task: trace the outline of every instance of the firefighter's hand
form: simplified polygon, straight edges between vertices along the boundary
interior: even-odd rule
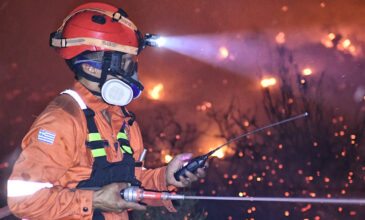
[[[123,189],[128,187],[128,183],[112,183],[103,187],[99,190],[94,192],[93,201],[93,210],[98,209],[109,212],[120,213],[127,209],[140,210],[144,210],[147,208],[146,207],[138,203],[132,202],[126,202],[128,201],[122,199],[120,195],[120,191]]]
[[[180,181],[177,181],[174,176],[174,173],[178,171],[183,166],[185,162],[192,158],[192,154],[190,153],[184,153],[176,156],[171,160],[167,167],[166,172],[166,182],[167,186],[174,185],[172,186],[179,187],[185,187],[190,186],[192,182],[196,181],[200,178],[206,177],[205,176],[205,171],[203,168],[199,168],[198,167],[196,175],[188,171],[184,174],[188,177],[180,176]],[[208,163],[205,163],[205,167],[208,167]]]

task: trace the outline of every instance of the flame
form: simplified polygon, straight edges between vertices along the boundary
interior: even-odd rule
[[[167,156],[166,154],[164,158],[166,163],[169,163],[173,158],[171,155],[167,154]]]
[[[356,56],[358,53],[358,51],[357,51],[355,46],[354,46],[350,40],[351,39],[345,39],[341,41],[340,42],[337,46],[337,49],[341,51],[347,52],[353,55],[354,56]]]
[[[261,83],[262,87],[266,88],[267,87],[272,86],[276,84],[276,79],[272,77],[273,78],[266,78],[262,80],[261,79]]]
[[[220,149],[216,151],[216,152],[211,155],[214,156],[215,156],[219,158],[223,158],[224,157],[224,153],[223,148]]]
[[[163,88],[163,84],[161,83],[157,84],[157,85],[153,87],[154,88],[148,91],[150,92],[148,92],[150,96],[150,98],[156,100],[160,99],[161,96],[160,92],[161,92]]]
[[[323,38],[322,38],[321,42],[326,48],[330,48],[334,47],[333,40],[334,40],[336,36],[334,33],[330,33],[327,35]]]
[[[302,75],[308,76],[312,74],[312,69],[308,68],[304,68],[306,69],[303,69],[302,73],[304,74]]]
[[[220,55],[222,58],[227,58],[229,54],[229,52],[227,48],[223,46],[224,47],[220,47],[219,49]]]

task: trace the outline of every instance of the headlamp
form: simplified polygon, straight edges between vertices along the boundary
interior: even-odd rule
[[[161,36],[156,34],[152,34],[146,33],[144,37],[145,45],[153,47],[161,47],[165,44],[166,40],[165,38],[161,37]]]

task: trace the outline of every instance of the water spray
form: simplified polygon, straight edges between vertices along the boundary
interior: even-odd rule
[[[174,176],[177,181],[179,181],[181,176],[187,177],[186,175],[186,171],[188,171],[192,173],[196,173],[198,168],[204,168],[205,163],[208,158],[215,152],[221,148],[229,144],[242,138],[260,131],[265,129],[279,125],[285,123],[304,117],[308,116],[307,112],[304,113],[275,123],[274,123],[254,130],[246,133],[240,136],[234,138],[223,144],[206,154],[195,158],[189,162],[179,170],[178,171],[174,173]]]
[[[260,202],[278,202],[301,203],[310,203],[333,204],[351,204],[360,205],[365,204],[365,199],[359,199],[337,198],[298,198],[276,197],[240,197],[218,196],[188,196],[179,194],[175,194],[166,192],[160,192],[148,191],[140,188],[136,186],[132,186],[121,190],[120,194],[123,199],[127,201],[134,202],[138,202],[145,199],[162,200],[183,200],[187,199],[194,200],[209,200],[232,201],[237,201]]]

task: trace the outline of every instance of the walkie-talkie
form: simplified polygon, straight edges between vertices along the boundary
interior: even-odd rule
[[[187,178],[186,173],[187,170],[194,174],[196,173],[198,168],[204,168],[205,163],[206,161],[211,155],[222,147],[225,145],[223,145],[215,149],[204,155],[200,156],[197,157],[192,160],[175,173],[174,174],[175,179],[178,181],[180,181],[180,177],[181,175]]]
[[[249,132],[237,137],[232,139],[206,154],[195,158],[189,162],[174,174],[175,179],[180,182],[180,176],[182,176],[187,177],[186,172],[187,170],[194,174],[196,174],[198,168],[203,168],[206,161],[212,154],[224,146],[228,144],[244,137],[252,134],[267,128],[273,127],[277,125],[281,124],[294,120],[304,117],[308,116],[307,112],[304,113],[275,123],[257,129]]]

